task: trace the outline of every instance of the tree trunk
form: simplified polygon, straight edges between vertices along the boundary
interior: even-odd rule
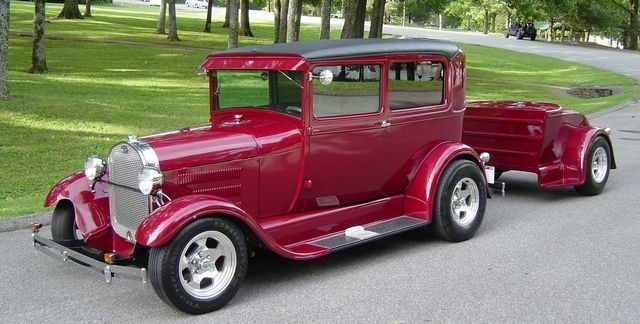
[[[179,38],[177,32],[177,28],[176,11],[175,4],[176,0],[168,0],[169,18],[169,30],[167,38],[168,41],[179,41]]]
[[[342,0],[345,1],[345,8],[343,13],[344,21],[345,19],[341,35],[341,39],[350,38],[363,38],[364,24],[364,14],[363,14],[366,9],[366,0]],[[362,10],[363,6],[365,10]]]
[[[228,48],[234,48],[238,47],[238,9],[239,5],[238,0],[229,0],[229,33]]]
[[[288,12],[287,23],[288,27],[286,35],[286,41],[291,42],[298,41],[300,28],[300,22],[302,10],[302,0],[289,0],[289,8]]]
[[[32,54],[32,66],[28,72],[31,73],[44,73],[48,72],[46,61],[45,48],[45,0],[35,0],[34,23],[33,41]]]
[[[366,0],[359,0],[356,14],[357,22],[356,20],[357,31],[357,38],[364,38],[364,27],[366,15]]]
[[[241,26],[239,31],[240,35],[245,36],[254,37],[254,36],[251,30],[249,19],[249,0],[241,0],[240,7],[241,17],[240,22],[240,26]]]
[[[321,7],[321,22],[320,39],[330,39],[330,30],[331,8],[331,0],[322,0]]]
[[[638,47],[639,27],[638,17],[639,11],[639,0],[629,0],[631,7],[630,19],[629,40],[629,44],[628,48],[633,50],[637,50],[640,48]]]
[[[8,59],[9,49],[8,45],[9,35],[10,0],[0,0],[0,99],[5,99],[9,97],[9,92],[7,80],[8,80]]]
[[[386,1],[382,0],[374,0],[371,15],[371,22],[369,32],[369,38],[382,38],[382,29],[384,22],[384,10]]]
[[[281,2],[279,28],[278,43],[282,43],[286,42],[287,28],[288,12],[289,4],[289,0],[281,0]]]
[[[491,31],[492,33],[496,33],[496,21],[497,13],[493,13],[491,16]]]
[[[565,28],[566,23],[564,22],[563,21],[561,28],[560,42],[563,43],[565,39],[565,38],[566,26]]]
[[[211,33],[211,26],[212,14],[213,0],[208,0],[207,14],[206,18],[205,25],[203,32],[207,33]]]
[[[486,10],[484,12],[484,19],[483,34],[487,35],[489,30],[489,12],[490,11]]]
[[[82,19],[84,18],[81,13],[78,6],[78,0],[65,0],[64,5],[62,10],[58,16],[58,18],[71,19]]]
[[[550,42],[554,42],[555,39],[554,34],[554,28],[553,30],[554,21],[555,20],[551,19],[549,20],[549,24],[547,32],[547,41]]]
[[[167,5],[166,0],[161,0],[160,11],[156,31],[157,34],[162,34],[162,35],[166,34],[165,25],[166,11],[166,7]]]
[[[274,0],[274,11],[273,9],[274,17],[274,43],[280,43],[279,34],[280,23],[281,1],[279,0]]]
[[[85,10],[84,17],[86,18],[88,17],[92,17],[91,10],[91,0],[86,0]]]
[[[225,15],[225,19],[223,23],[222,28],[229,28],[230,10],[230,1],[232,0],[227,0],[226,5]]]

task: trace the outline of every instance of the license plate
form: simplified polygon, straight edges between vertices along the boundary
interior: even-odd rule
[[[489,184],[493,184],[495,181],[495,167],[491,166],[485,166],[485,169],[484,169],[488,185]]]

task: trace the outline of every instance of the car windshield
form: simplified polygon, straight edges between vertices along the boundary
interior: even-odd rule
[[[216,90],[214,94],[217,98],[217,105],[219,109],[248,107],[253,108],[263,108],[295,115],[300,115],[300,107],[301,85],[302,73],[298,71],[262,70],[219,70],[215,72],[217,83]]]

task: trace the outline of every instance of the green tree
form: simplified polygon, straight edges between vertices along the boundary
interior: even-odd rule
[[[291,42],[298,41],[300,28],[300,23],[302,11],[302,0],[289,0],[289,6],[287,18],[287,23],[286,42]]]
[[[254,37],[254,36],[251,30],[249,19],[249,0],[240,0],[240,14],[241,12],[240,21],[240,27],[239,34],[243,36],[245,36]]]
[[[169,31],[167,36],[167,40],[172,41],[179,41],[177,30],[176,8],[175,6],[176,4],[176,0],[168,0],[169,22]]]
[[[165,26],[166,16],[166,10],[167,4],[166,0],[161,0],[159,17],[158,20],[156,29],[156,33],[158,34],[162,34],[162,35],[166,34]]]
[[[369,32],[369,38],[382,38],[382,34],[384,21],[385,1],[383,0],[374,0],[372,9],[371,14],[371,22]]]
[[[321,22],[320,35],[320,39],[330,39],[330,32],[331,6],[331,0],[322,0],[321,5]],[[378,1],[380,0],[375,0]]]
[[[48,72],[48,69],[46,61],[45,48],[45,0],[35,0],[34,19],[34,30],[33,35],[32,58],[32,65],[28,73],[44,73]]]
[[[366,0],[343,0],[345,3],[345,8],[343,13],[344,23],[343,28],[341,34],[341,39],[350,38],[363,38],[364,34],[364,21],[366,10]]]
[[[213,0],[208,0],[207,13],[207,14],[205,22],[205,26],[203,32],[207,33],[211,33],[212,12],[212,8],[214,3]]]
[[[229,27],[228,48],[238,48],[238,13],[239,5],[238,0],[228,0],[229,11]]]
[[[81,13],[79,9],[78,2],[78,0],[65,0],[63,5],[63,9],[62,10],[58,16],[59,18],[70,19],[82,19],[84,18]]]
[[[84,16],[85,18],[92,17],[91,8],[92,1],[90,0],[86,0],[85,7],[85,11]]]
[[[10,0],[0,0],[0,98],[5,99],[9,97],[9,92],[7,78],[8,80],[8,61],[9,49],[8,45],[9,35],[9,26]]]

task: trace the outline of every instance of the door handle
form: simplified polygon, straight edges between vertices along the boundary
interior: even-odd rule
[[[385,128],[391,126],[391,123],[386,120],[383,121],[379,123],[378,124],[383,128]]]

